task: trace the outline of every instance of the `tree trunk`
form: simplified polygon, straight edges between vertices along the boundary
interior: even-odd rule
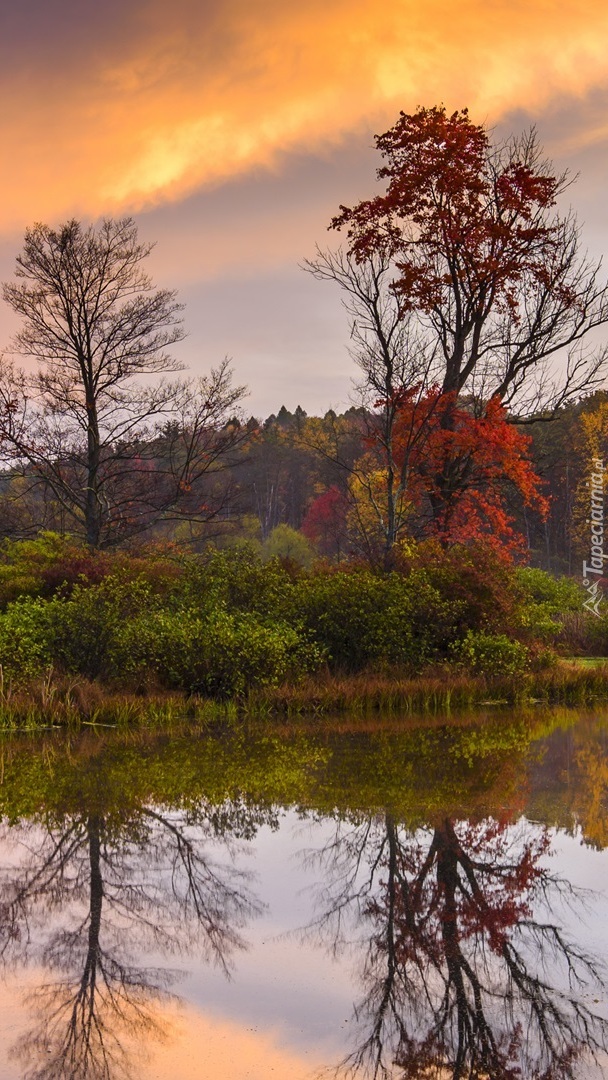
[[[86,542],[90,547],[98,548],[100,544],[102,521],[101,504],[99,488],[100,450],[100,438],[96,403],[94,398],[90,397],[87,401],[88,424],[87,435],[87,483],[85,503],[85,522]]]

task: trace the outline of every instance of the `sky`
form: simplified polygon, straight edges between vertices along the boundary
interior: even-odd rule
[[[608,245],[605,180],[608,157],[608,5],[602,0],[450,0],[302,0],[293,5],[281,0],[57,0],[23,0],[0,7],[0,137],[2,148],[0,215],[0,280],[10,279],[25,228],[38,220],[55,226],[72,217],[88,222],[107,216],[134,215],[143,239],[157,242],[148,266],[157,284],[177,290],[184,304],[188,337],[175,351],[196,375],[230,355],[239,382],[250,386],[245,411],[261,416],[300,404],[310,413],[348,404],[354,368],[348,353],[348,326],[336,290],[305,275],[298,264],[328,242],[327,225],[338,207],[375,194],[378,157],[372,138],[392,125],[400,112],[443,103],[449,111],[468,106],[473,121],[495,127],[498,137],[535,126],[558,171],[566,167],[580,176],[567,195],[584,226],[583,237],[593,254],[601,256]],[[6,309],[0,311],[0,346],[10,349],[15,319]]]

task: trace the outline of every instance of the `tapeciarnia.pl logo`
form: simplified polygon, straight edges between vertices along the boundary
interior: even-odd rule
[[[593,471],[588,485],[590,489],[590,516],[585,522],[590,525],[590,562],[583,561],[583,584],[588,594],[583,607],[600,617],[600,606],[603,599],[603,594],[599,584],[604,572],[604,465],[602,459],[592,459]]]

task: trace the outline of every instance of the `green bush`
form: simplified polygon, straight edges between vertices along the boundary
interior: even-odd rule
[[[557,614],[567,611],[580,611],[584,597],[582,588],[579,583],[571,578],[565,577],[556,577],[540,569],[529,567],[515,569],[515,575],[516,579],[523,592],[526,599],[532,602],[545,605],[552,614]]]
[[[377,573],[364,566],[306,571],[292,563],[274,558],[266,562],[249,546],[207,551],[201,556],[179,556],[164,549],[139,555],[95,553],[48,533],[34,541],[4,545],[0,568],[0,596],[7,608],[0,616],[0,660],[7,675],[19,680],[37,676],[51,665],[59,671],[94,679],[138,683],[149,679],[163,686],[223,696],[246,693],[249,689],[298,678],[327,661],[333,669],[349,672],[372,668],[402,668],[412,672],[445,660],[477,673],[516,674],[541,655],[538,648],[564,638],[563,619],[580,619],[581,589],[569,579],[556,579],[541,571],[514,569],[481,545],[444,550],[432,542],[402,546],[391,573]],[[608,619],[585,618],[585,634],[590,620],[600,651],[608,639]],[[20,588],[25,595],[6,603]]]
[[[0,617],[0,662],[5,676],[11,679],[23,680],[40,675],[55,663],[51,606],[40,599],[27,596],[12,603]]]
[[[118,674],[112,658],[117,638],[128,621],[144,612],[150,618],[160,606],[160,599],[154,596],[150,585],[143,580],[132,581],[125,577],[109,576],[97,586],[76,585],[68,597],[55,598],[48,603],[51,610],[52,647],[56,664],[65,672],[83,675],[92,679]]]
[[[527,638],[544,642],[554,641],[562,636],[564,624],[569,613],[582,613],[583,591],[578,583],[570,578],[563,577],[557,578],[539,569],[533,568],[519,568],[515,572],[517,582],[522,591],[522,598],[520,618],[522,628]]]
[[[312,546],[306,536],[286,524],[280,524],[273,529],[262,546],[262,551],[264,559],[282,559],[303,567],[310,567],[314,560],[315,554]]]
[[[173,589],[183,573],[183,559],[178,558],[169,548],[150,547],[135,554],[123,552],[95,551],[72,540],[51,532],[43,532],[35,540],[19,541],[4,541],[0,548],[0,610],[24,595],[50,597],[59,594],[67,596],[76,585],[85,586],[99,585],[109,577],[118,577],[129,581],[146,580],[155,594],[166,595]]]
[[[300,578],[294,585],[292,619],[300,619],[315,639],[327,651],[332,666],[353,672],[371,665],[405,665],[417,668],[436,657],[453,635],[458,608],[444,600],[428,582],[422,572],[406,578],[401,574],[377,575],[363,568],[346,572],[322,573]]]
[[[4,540],[0,548],[0,608],[5,609],[7,605],[24,596],[39,596],[44,592],[44,579],[50,568],[65,556],[67,544],[59,535],[51,532],[43,532],[35,540],[21,541]]]
[[[450,650],[450,659],[455,666],[466,669],[470,674],[492,676],[511,676],[523,673],[529,666],[529,651],[521,642],[509,639],[505,634],[491,634],[479,631],[468,631],[464,638],[453,643]]]
[[[420,543],[408,542],[397,554],[397,563],[402,573],[414,574],[424,569],[430,583],[443,597],[459,604],[459,613],[456,637],[460,640],[469,630],[502,635],[529,643],[551,643],[562,638],[564,621],[569,614],[581,612],[583,599],[581,585],[569,578],[556,578],[540,569],[515,567],[486,544],[479,542],[468,545],[454,545],[447,549],[441,548],[435,540]]]
[[[296,679],[317,668],[323,660],[322,650],[302,638],[295,629],[279,622],[271,626],[249,613],[231,614],[220,611],[202,618],[196,611],[169,612],[165,610],[143,615],[124,624],[115,640],[112,652],[112,667],[115,673],[141,677],[153,672],[162,685],[215,697],[229,697],[243,694],[256,687],[275,686],[289,678]]]
[[[458,605],[457,635],[462,636],[469,630],[483,630],[490,633],[518,632],[523,595],[512,565],[493,548],[480,541],[470,544],[456,544],[446,549],[433,539],[416,544],[408,544],[405,552],[397,557],[401,572],[407,574],[424,573],[429,583],[445,601]]]
[[[182,608],[167,608],[145,580],[133,581],[119,577],[108,577],[98,585],[76,585],[68,596],[56,596],[49,600],[27,597],[12,604],[0,616],[0,662],[8,676],[20,680],[39,675],[51,665],[63,673],[84,675],[88,678],[136,683],[150,676],[160,685],[224,697],[242,694],[255,687],[274,685],[316,669],[324,658],[323,650],[296,629],[277,618],[272,624],[251,612],[227,612],[220,607],[208,614]]]
[[[183,576],[175,589],[172,602],[175,609],[184,608],[208,614],[219,611],[251,613],[274,620],[280,620],[289,604],[293,588],[293,583],[290,576],[278,560],[263,561],[250,547],[244,545],[236,548],[208,551],[202,558],[186,560],[183,565]]]
[[[82,675],[92,679],[113,673],[111,656],[117,634],[128,619],[144,610],[151,614],[158,603],[145,582],[109,577],[97,586],[76,585],[69,596],[55,596],[49,600],[27,597],[10,604],[0,618],[0,660],[6,672],[19,679],[38,674],[51,665],[66,673]]]

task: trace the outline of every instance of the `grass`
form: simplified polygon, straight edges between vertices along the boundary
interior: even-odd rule
[[[345,677],[330,675],[322,679],[311,679],[296,686],[286,686],[252,694],[247,701],[247,711],[254,715],[258,713],[290,717],[308,714],[344,713],[365,714],[379,713],[400,715],[437,713],[483,705],[518,705],[536,703],[582,705],[601,700],[608,700],[608,664],[590,667],[561,662],[554,667],[541,672],[498,678],[477,677],[449,674],[403,678],[387,675],[367,673]]]
[[[0,730],[18,730],[88,725],[99,727],[122,727],[141,725],[166,727],[186,719],[204,722],[236,718],[238,711],[236,704],[229,702],[222,703],[198,698],[185,699],[181,692],[156,692],[147,694],[116,692],[97,683],[81,679],[68,679],[55,676],[53,672],[24,686],[14,687],[3,679],[0,666]]]
[[[608,664],[608,658],[604,657],[588,656],[572,656],[570,657],[564,658],[566,662],[580,667],[596,667]]]
[[[313,677],[298,684],[252,691],[245,700],[217,701],[194,696],[187,699],[179,692],[126,693],[114,691],[95,682],[57,677],[53,672],[20,688],[5,684],[0,671],[0,729],[9,730],[63,726],[168,726],[186,719],[204,723],[249,718],[253,720],[344,715],[398,717],[442,714],[484,706],[559,705],[585,705],[608,699],[608,662],[598,658],[572,658],[543,671],[499,678],[475,677],[448,671],[408,678],[394,673],[329,674]]]

